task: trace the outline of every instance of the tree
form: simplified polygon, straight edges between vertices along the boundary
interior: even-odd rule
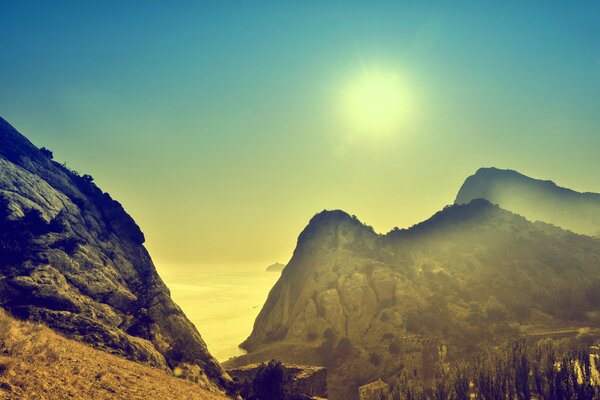
[[[259,367],[253,380],[253,384],[254,398],[257,400],[285,400],[286,398],[285,392],[286,372],[281,362],[273,360],[265,364],[263,362]]]
[[[87,174],[85,174],[81,176],[82,180],[87,183],[91,183],[95,180],[94,179],[91,175]]]
[[[45,156],[50,159],[53,159],[53,152],[48,149],[44,147],[43,147],[41,148],[40,149],[41,153]]]

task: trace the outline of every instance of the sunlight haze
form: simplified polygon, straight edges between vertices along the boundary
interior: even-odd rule
[[[232,262],[285,262],[290,259],[297,236],[314,214],[324,209],[344,209],[381,232],[418,223],[453,200],[463,179],[484,165],[510,168],[580,190],[599,191],[597,150],[600,146],[600,58],[592,38],[600,37],[596,12],[581,12],[575,4],[546,3],[543,9],[527,2],[513,8],[503,3],[484,6],[474,1],[461,4],[379,2],[348,7],[346,3],[245,4],[182,3],[178,8],[159,3],[148,4],[143,8],[112,1],[93,3],[74,3],[60,8],[42,2],[36,14],[20,4],[0,4],[4,22],[0,27],[2,52],[0,108],[4,117],[37,145],[50,147],[58,161],[67,161],[69,167],[92,175],[100,187],[120,200],[145,232],[149,249],[157,264]],[[394,90],[358,98],[358,109],[340,119],[341,92],[360,83],[363,68],[379,69],[383,77],[398,76],[401,87],[409,90],[416,115],[405,121],[404,95]],[[356,134],[347,124],[361,126],[398,125],[393,134]],[[382,82],[366,82],[367,86],[382,89]]]

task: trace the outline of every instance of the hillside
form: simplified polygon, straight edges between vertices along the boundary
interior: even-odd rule
[[[40,324],[15,320],[0,308],[0,344],[2,351],[0,358],[0,399],[43,400],[61,400],[69,398],[104,400],[114,399],[165,400],[173,399],[206,400],[227,399],[221,393],[208,391],[199,385],[187,380],[177,378],[169,371],[157,369],[100,351],[76,341],[68,339]]]
[[[53,160],[51,151],[37,148],[5,121],[0,118],[0,305],[18,317],[42,322],[56,330],[108,352],[160,368],[184,368],[194,372],[189,378],[203,383],[210,390],[233,388],[231,380],[210,353],[197,330],[171,298],[169,290],[158,275],[151,259],[143,244],[145,239],[141,230],[120,204],[94,184],[92,176],[80,174]]]
[[[553,181],[546,181],[530,178],[515,171],[492,168],[481,168],[473,175],[468,177],[460,189],[455,200],[455,204],[465,204],[477,198],[483,198],[494,204],[523,216],[533,221],[539,220],[553,224],[575,232],[592,236],[600,236],[600,194],[592,193],[582,193],[558,186]]]
[[[315,216],[300,235],[293,256],[268,298],[256,321],[250,336],[242,345],[250,354],[228,362],[228,367],[275,357],[287,362],[310,363],[327,366],[329,370],[329,392],[332,400],[356,398],[356,388],[377,379],[394,377],[403,369],[420,378],[431,379],[434,359],[442,352],[452,359],[473,353],[479,344],[514,335],[531,327],[580,326],[600,326],[600,240],[575,234],[544,223],[534,223],[483,200],[477,200],[468,204],[449,206],[426,221],[406,230],[395,230],[385,235],[379,235],[356,219],[341,211],[325,211]]]

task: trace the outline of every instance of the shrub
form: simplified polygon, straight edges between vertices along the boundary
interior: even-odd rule
[[[4,362],[0,362],[0,376],[4,376],[8,374],[12,366],[12,362],[10,361],[2,361]]]
[[[338,359],[343,359],[348,357],[352,355],[353,351],[353,349],[351,341],[346,337],[344,337],[338,341],[335,351],[335,358]]]
[[[286,372],[281,362],[273,360],[268,363],[261,364],[257,371],[252,383],[254,398],[258,400],[281,400],[285,399],[285,392],[284,387],[286,380]]]
[[[40,147],[40,152],[46,157],[50,159],[53,159],[53,152],[48,149],[44,147],[42,147],[41,149]]]
[[[87,174],[85,174],[81,176],[81,178],[84,182],[88,183],[92,183],[94,180],[94,179],[91,175]]]
[[[374,352],[370,354],[369,359],[370,363],[377,367],[378,366],[381,364],[381,359],[379,355],[376,353]]]
[[[398,354],[401,352],[401,348],[398,343],[394,342],[391,342],[389,346],[389,352],[392,354]]]

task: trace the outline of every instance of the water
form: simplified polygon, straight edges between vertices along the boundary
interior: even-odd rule
[[[266,300],[268,293],[279,277],[281,273],[264,271],[270,263],[262,264],[233,265],[229,264],[195,265],[158,265],[158,271],[171,291],[172,297],[198,329],[212,354],[221,362],[233,357],[244,353],[237,346],[248,337],[251,332],[255,319]]]

